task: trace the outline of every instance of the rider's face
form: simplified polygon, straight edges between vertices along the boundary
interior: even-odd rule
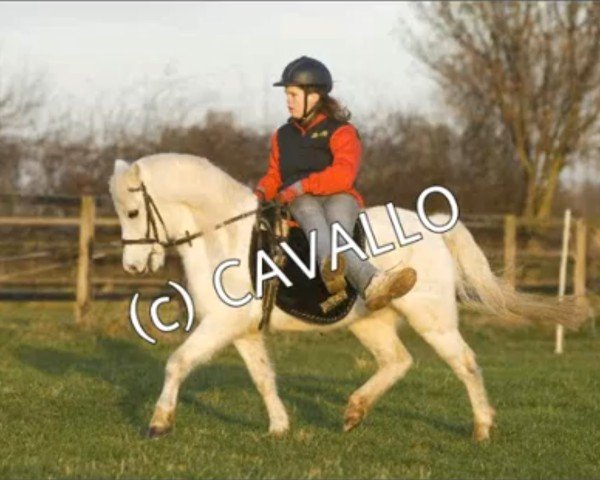
[[[304,90],[296,86],[286,86],[285,91],[286,99],[288,111],[293,118],[298,119],[303,116],[304,102]],[[319,94],[314,92],[308,94],[306,111],[309,111],[317,102],[319,98]]]

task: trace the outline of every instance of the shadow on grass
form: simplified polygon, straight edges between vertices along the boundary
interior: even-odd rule
[[[439,431],[449,433],[458,438],[467,438],[471,435],[473,426],[471,423],[457,422],[449,422],[446,418],[436,417],[418,412],[399,409],[396,416],[401,419],[409,421],[415,421],[429,425]],[[464,407],[469,408],[468,403]]]
[[[166,360],[150,353],[148,349],[125,340],[103,337],[98,340],[94,350],[87,354],[75,353],[52,348],[23,345],[16,349],[16,356],[23,363],[51,375],[62,376],[75,372],[112,384],[120,396],[119,405],[124,416],[141,435],[145,434],[149,416],[146,406],[154,403],[161,391]],[[282,375],[279,381],[284,402],[295,410],[293,423],[303,423],[332,432],[341,432],[343,411],[349,394],[360,385],[360,380],[347,379],[318,375]],[[225,401],[220,409],[203,399],[199,393],[209,392],[217,386],[227,397],[246,390],[258,395],[243,365],[233,365],[215,362],[201,367],[188,378],[182,388],[179,403],[190,405],[203,415],[212,416],[230,424],[262,431],[267,425],[266,412],[262,409],[264,418],[256,418],[250,413],[240,409],[240,401],[235,402]],[[407,411],[398,406],[392,409],[386,408],[382,411],[376,407],[372,415],[388,414],[397,418],[426,423],[438,429],[460,436],[469,435],[469,427],[419,413]],[[230,407],[235,413],[225,412],[225,407]]]
[[[122,392],[119,404],[126,418],[136,426],[141,426],[143,419],[142,406],[148,401],[152,394],[158,392],[162,381],[161,374],[163,370],[161,362],[136,345],[126,341],[107,338],[101,338],[97,343],[95,349],[87,354],[75,353],[57,349],[26,345],[21,346],[16,349],[16,355],[22,363],[32,366],[45,373],[57,376],[62,376],[75,372],[81,373],[93,378],[97,378],[117,387],[118,392]]]
[[[115,386],[121,397],[119,404],[124,415],[132,425],[144,434],[149,418],[145,407],[148,403],[157,400],[163,385],[165,360],[154,356],[145,349],[127,341],[110,338],[101,338],[93,351],[88,354],[74,353],[57,349],[25,345],[16,349],[16,356],[22,362],[48,374],[62,376],[75,372],[82,373],[92,378],[96,378]],[[248,388],[253,387],[241,367],[214,363],[204,367],[202,371],[203,375],[192,375],[185,383],[183,388],[185,392],[180,398],[180,403],[195,405],[201,412],[212,415],[218,414],[219,418],[229,423],[249,425],[239,417],[216,411],[194,397],[200,391],[208,391],[216,385],[223,388],[237,387]]]
[[[94,350],[86,354],[75,353],[58,349],[26,345],[17,346],[15,354],[19,361],[49,375],[62,376],[75,372],[112,384],[120,396],[119,404],[124,416],[143,435],[149,419],[145,406],[157,400],[162,388],[166,360],[129,341],[105,337],[99,339]],[[188,377],[182,388],[179,403],[193,406],[200,413],[216,417],[227,423],[263,430],[267,423],[266,411],[264,420],[254,418],[241,412],[232,414],[203,400],[199,393],[209,392],[216,387],[225,392],[225,396],[248,390],[258,395],[243,365],[231,365],[214,362],[200,368]],[[330,418],[326,411],[319,403],[319,397],[343,405],[345,399],[328,386],[339,384],[339,379],[300,375],[285,377],[286,401],[296,406],[303,421],[321,427],[325,426],[338,430],[338,422]],[[234,409],[237,405],[226,400]]]

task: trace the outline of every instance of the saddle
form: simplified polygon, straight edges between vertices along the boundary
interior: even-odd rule
[[[263,291],[263,316],[261,327],[268,321],[273,304],[289,314],[309,323],[326,325],[335,323],[347,315],[355,303],[358,293],[349,281],[345,290],[334,295],[329,293],[322,280],[318,267],[316,277],[310,280],[298,266],[278,244],[284,240],[306,266],[310,264],[310,247],[307,237],[293,217],[286,205],[271,202],[270,206],[258,212],[250,240],[249,259],[249,267],[253,289],[256,293],[257,251],[263,249],[293,284],[288,288],[276,277],[265,281]],[[360,221],[355,222],[352,238],[365,251],[365,234]]]

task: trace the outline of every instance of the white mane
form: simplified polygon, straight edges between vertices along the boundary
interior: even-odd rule
[[[206,209],[206,203],[218,203],[223,210],[229,210],[248,198],[252,192],[250,188],[238,181],[204,157],[189,154],[171,153],[161,153],[140,158],[137,162],[141,165],[142,171],[147,170],[148,176],[157,194],[161,195],[170,200],[183,202],[194,208]]]

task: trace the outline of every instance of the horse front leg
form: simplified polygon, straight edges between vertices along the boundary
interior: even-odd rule
[[[280,436],[286,433],[289,429],[289,421],[287,413],[277,391],[274,371],[268,356],[264,343],[264,339],[262,333],[253,333],[234,340],[234,344],[247,367],[254,383],[262,397],[269,416],[269,434],[276,436]]]
[[[175,412],[180,386],[195,367],[201,364],[206,363],[217,353],[230,344],[238,337],[243,334],[248,327],[248,323],[243,320],[240,315],[235,315],[230,312],[223,314],[210,314],[204,317],[199,325],[189,337],[169,358],[166,365],[163,389],[157,402],[149,425],[148,436],[154,438],[162,436],[169,432],[174,425]]]

